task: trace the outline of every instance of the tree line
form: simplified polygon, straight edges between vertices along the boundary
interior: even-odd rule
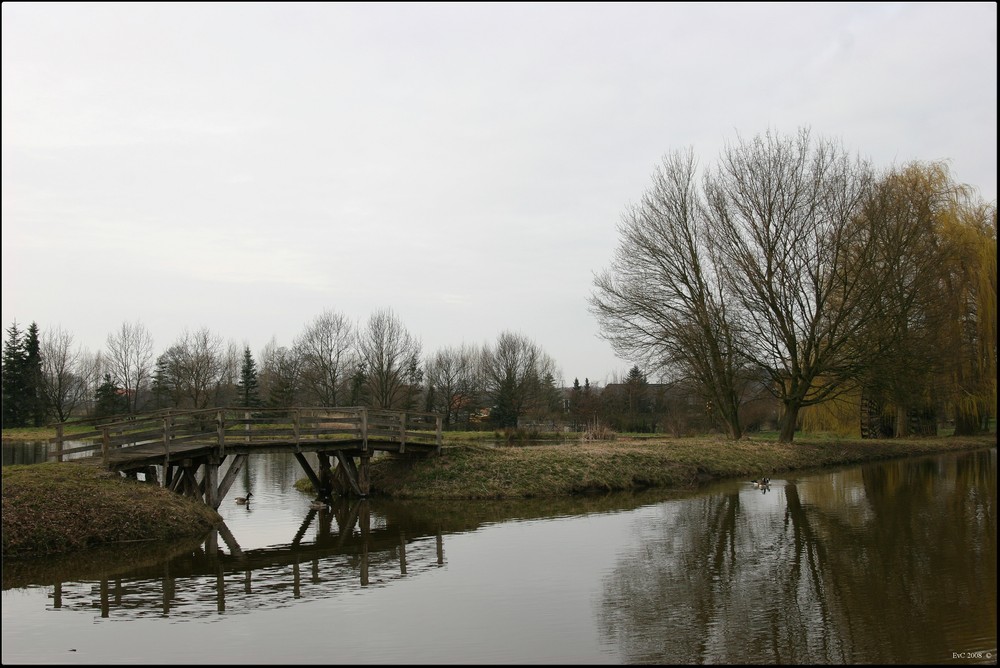
[[[790,442],[809,410],[855,397],[874,415],[893,416],[892,434],[905,436],[915,415],[946,415],[954,420],[956,434],[973,434],[985,428],[996,413],[996,205],[979,200],[970,187],[954,182],[945,163],[913,163],[879,172],[829,139],[814,139],[807,128],[788,138],[770,132],[727,144],[716,163],[701,170],[692,149],[665,154],[641,200],[624,211],[619,225],[620,243],[609,268],[596,275],[589,305],[619,357],[640,361],[652,371],[689,384],[714,411],[718,422],[733,440],[745,433],[747,400],[765,389],[780,404],[780,440]]]
[[[280,408],[319,406],[356,406],[427,411],[441,414],[446,429],[525,429],[583,431],[599,425],[617,431],[644,432],[665,431],[679,435],[712,429],[711,415],[688,386],[651,384],[637,365],[623,378],[612,377],[606,387],[575,378],[571,387],[563,388],[552,357],[522,333],[504,331],[490,344],[446,347],[424,356],[419,342],[389,309],[378,311],[360,328],[340,312],[327,309],[307,323],[289,347],[272,339],[255,355],[248,346],[226,341],[206,328],[185,332],[157,356],[152,336],[141,322],[126,322],[107,336],[105,348],[95,353],[74,346],[72,334],[60,328],[42,333],[34,322],[23,332],[15,321],[8,329],[3,356],[3,423],[5,427],[39,426],[79,418],[110,419],[162,409],[197,409],[217,407]]]
[[[526,418],[554,417],[562,408],[561,389],[554,360],[526,335],[510,331],[501,332],[494,343],[443,348],[424,358],[420,341],[409,331],[391,309],[378,310],[360,327],[342,313],[329,309],[314,317],[288,347],[273,339],[255,356],[248,346],[227,342],[207,328],[185,332],[157,357],[152,336],[141,322],[126,322],[107,336],[105,348],[93,354],[73,345],[73,335],[60,328],[42,333],[34,322],[23,332],[15,321],[8,329],[3,355],[3,421],[5,427],[38,426],[75,417],[102,418],[166,409],[199,409],[212,407],[283,408],[302,406],[362,406],[441,413],[448,428],[513,427]]]

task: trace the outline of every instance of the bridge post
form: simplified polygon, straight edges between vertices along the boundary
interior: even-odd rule
[[[173,417],[168,413],[163,419],[164,471],[161,481],[161,486],[168,486],[171,477],[170,470],[170,456],[169,445],[172,435],[172,429]]]
[[[371,456],[369,452],[363,452],[360,457],[360,464],[358,468],[358,485],[361,496],[368,497],[370,490],[370,485],[369,464]]]
[[[367,500],[362,500],[359,504],[359,526],[361,534],[362,548],[360,569],[361,571],[361,585],[366,587],[369,583],[369,553],[370,531],[371,522],[370,517],[370,510]]]
[[[399,434],[400,442],[399,453],[401,454],[405,452],[406,438],[406,415],[405,411],[399,414],[400,424],[400,436]]]
[[[321,484],[319,491],[324,498],[329,497],[333,490],[333,473],[331,469],[330,455],[326,452],[317,452],[319,464],[320,472],[318,476]]]
[[[218,410],[217,415],[218,443],[218,455],[221,459],[225,454],[225,420],[223,410]]]
[[[205,468],[204,481],[205,490],[204,492],[205,504],[216,510],[221,506],[221,500],[218,493],[218,474],[220,459],[214,456],[209,456],[204,463]]]
[[[367,408],[365,407],[360,408],[361,426],[362,451],[368,451],[368,431]]]

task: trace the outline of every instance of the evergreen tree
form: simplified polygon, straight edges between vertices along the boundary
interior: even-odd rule
[[[2,418],[4,427],[21,427],[26,426],[28,417],[25,408],[26,385],[24,377],[27,355],[24,343],[24,337],[15,320],[7,330],[8,337],[4,345],[2,359]]]
[[[237,386],[238,402],[237,406],[251,408],[260,406],[258,375],[256,365],[249,347],[246,346],[244,352],[240,375],[240,379]]]
[[[37,428],[46,424],[48,413],[43,384],[43,375],[39,329],[36,323],[32,322],[28,329],[24,339],[24,349],[23,374],[25,411],[24,420]]]
[[[627,416],[626,425],[627,431],[645,431],[649,428],[643,415],[647,410],[647,401],[646,397],[647,379],[636,364],[629,371],[624,384]]]
[[[427,388],[425,396],[424,409],[425,412],[435,412],[436,392],[434,385],[429,384]]]
[[[153,375],[151,391],[153,397],[154,407],[157,409],[176,407],[176,402],[172,400],[174,395],[173,388],[172,375],[170,372],[167,356],[164,354],[157,359]]]
[[[103,381],[97,389],[95,393],[95,416],[99,418],[105,418],[127,413],[129,407],[128,402],[125,396],[114,382],[110,374],[105,372]]]
[[[574,378],[573,385],[570,395],[570,403],[569,408],[572,421],[572,427],[575,431],[580,429],[580,425],[582,412],[582,389],[580,384],[578,378]]]
[[[361,406],[366,404],[367,398],[365,390],[367,375],[367,366],[362,362],[351,377],[351,383],[350,400],[352,406]]]

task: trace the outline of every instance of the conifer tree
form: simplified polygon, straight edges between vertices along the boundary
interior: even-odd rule
[[[23,370],[25,422],[37,427],[43,426],[47,420],[47,408],[43,385],[43,375],[39,329],[36,323],[32,322],[27,331],[24,340],[24,365]]]
[[[15,320],[7,330],[8,337],[4,344],[2,359],[2,418],[4,427],[24,427],[27,423],[25,404],[26,386],[24,380],[24,371],[27,355],[24,344],[24,337]]]
[[[260,406],[257,368],[251,352],[249,346],[245,346],[240,375],[240,379],[237,386],[238,400],[238,406],[251,408]]]
[[[129,407],[127,399],[114,382],[110,374],[105,372],[101,385],[97,389],[95,393],[95,414],[97,418],[111,417],[128,412]]]

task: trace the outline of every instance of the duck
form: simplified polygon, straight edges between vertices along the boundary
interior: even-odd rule
[[[315,500],[310,503],[310,508],[314,510],[321,510],[327,508],[329,504],[323,501],[319,500]]]
[[[252,496],[252,492],[248,492],[246,497],[237,497],[235,500],[236,503],[242,505],[247,504]]]

